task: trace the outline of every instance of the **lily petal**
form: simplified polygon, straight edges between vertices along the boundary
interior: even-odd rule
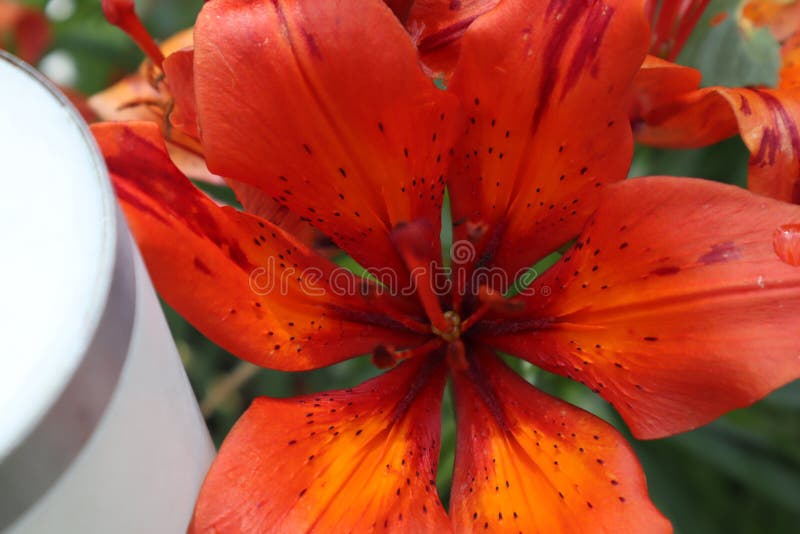
[[[501,0],[461,0],[454,2],[450,0],[416,0],[408,7],[405,22],[407,29],[416,40],[421,60],[434,77],[449,80],[452,75],[459,57],[461,38],[472,23],[479,17],[490,11],[498,5]]]
[[[781,261],[773,249],[773,235],[780,226],[800,219],[800,207],[761,197],[735,187],[689,178],[641,178],[609,187],[596,213],[572,249],[526,291],[524,313],[501,324],[490,319],[481,339],[497,348],[518,355],[546,369],[579,380],[611,402],[638,438],[657,438],[696,428],[731,410],[748,405],[800,375],[800,270]]]
[[[750,30],[749,26],[760,27],[768,27],[777,40],[782,42],[798,31],[800,24],[800,2],[792,0],[788,1],[782,0],[751,0],[742,2],[740,24],[746,31]]]
[[[636,91],[631,116],[637,141],[648,145],[675,148],[689,148],[710,145],[739,133],[751,154],[748,173],[748,187],[754,192],[789,202],[800,203],[800,91],[795,87],[799,78],[795,48],[800,41],[790,40],[784,46],[784,64],[781,74],[781,85],[779,89],[711,87],[700,89],[698,71],[649,57],[635,80]]]
[[[200,492],[190,533],[213,532],[367,532],[388,529],[393,532],[446,532],[450,530],[447,517],[438,497],[434,479],[439,455],[440,407],[445,375],[442,358],[416,358],[381,376],[351,390],[336,391],[285,400],[265,398],[256,399],[225,440]]]
[[[381,312],[394,304],[376,293],[372,285],[364,283],[349,272],[335,266],[270,222],[214,203],[188,181],[170,161],[157,124],[148,122],[100,123],[92,127],[110,170],[118,196],[160,296],[207,336],[239,357],[270,368],[288,370],[316,368],[369,352],[378,344],[415,345],[424,340]]]
[[[533,388],[491,353],[483,351],[474,356],[470,370],[454,374],[458,428],[458,436],[451,508],[451,514],[456,532],[481,531],[564,533],[587,532],[671,532],[669,523],[652,504],[648,496],[644,475],[631,448],[614,428],[598,418]]]
[[[800,91],[800,30],[783,43],[781,48],[782,64],[779,74],[779,88],[785,90]],[[800,6],[800,2],[796,5]]]
[[[641,4],[614,0],[593,2],[507,0],[472,23],[462,39],[461,58],[449,89],[459,95],[469,115],[469,130],[457,147],[450,187],[457,239],[474,239],[469,228],[485,228],[479,246],[479,261],[496,265],[513,274],[575,237],[595,206],[600,185],[625,178],[632,155],[632,138],[626,109],[631,81],[647,51],[647,29]]]
[[[403,263],[389,241],[392,228],[399,223],[422,219],[438,230],[446,169],[456,133],[462,129],[457,99],[436,88],[420,68],[412,41],[391,11],[379,0],[346,1],[335,3],[304,0],[264,2],[219,0],[205,4],[197,22],[194,73],[198,113],[206,157],[211,171],[253,185],[307,219],[365,267],[389,267],[404,273]]]
[[[637,132],[637,139],[646,144],[679,148],[708,145],[739,133],[751,153],[748,175],[748,187],[754,192],[789,202],[800,203],[800,93],[766,89],[712,87],[684,94],[648,113]]]
[[[671,61],[678,57],[684,45],[703,14],[710,0],[646,0],[645,7],[648,17],[651,23],[651,53]]]
[[[88,105],[102,121],[151,121],[160,125],[173,161],[189,177],[217,185],[224,183],[222,178],[210,172],[206,166],[194,115],[194,99],[191,75],[191,47],[193,43],[193,29],[188,29],[177,33],[162,44],[160,50],[166,57],[164,64],[165,74],[157,69],[150,60],[145,60],[137,71],[88,99]],[[187,54],[189,60],[187,69]]]

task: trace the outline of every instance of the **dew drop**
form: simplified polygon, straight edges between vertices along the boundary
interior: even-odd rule
[[[787,224],[776,229],[773,235],[773,243],[774,251],[783,262],[793,266],[800,266],[800,224]]]

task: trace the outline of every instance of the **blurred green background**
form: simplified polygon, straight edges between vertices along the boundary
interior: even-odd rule
[[[779,390],[752,407],[729,414],[705,428],[671,438],[649,442],[631,440],[645,468],[652,497],[659,508],[671,519],[678,533],[800,533],[800,381]],[[261,369],[240,361],[211,343],[165,305],[168,320],[187,371],[217,445],[254,397],[264,395],[279,397],[353,386],[378,373],[367,357],[308,373],[284,373]],[[90,95],[137,68],[143,56],[122,32],[104,22],[97,0],[30,0],[21,2],[47,10],[53,24],[54,38],[50,51],[38,66],[60,81]],[[738,85],[774,83],[778,61],[777,45],[767,31],[743,36],[735,21],[736,0],[715,0],[678,61],[702,69],[705,84],[722,83]],[[660,174],[703,177],[744,186],[748,153],[738,137],[702,150],[670,151],[637,147],[630,176]],[[607,403],[583,386],[539,370],[526,363],[511,358],[509,362],[533,384],[604,418],[630,437],[619,417]],[[202,4],[201,0],[137,0],[137,8],[153,35],[160,39],[191,25]],[[447,502],[452,467],[455,426],[449,390],[443,408],[443,444],[439,484],[443,502]],[[719,10],[727,10],[732,16],[712,29],[707,20]],[[207,188],[213,195],[232,202],[231,193],[221,188]]]

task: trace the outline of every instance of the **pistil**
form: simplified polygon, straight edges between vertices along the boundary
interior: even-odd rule
[[[134,0],[102,0],[102,8],[105,16],[108,21],[121,29],[130,36],[155,65],[161,68],[165,58],[159,47],[144,26],[141,20],[135,12]]]

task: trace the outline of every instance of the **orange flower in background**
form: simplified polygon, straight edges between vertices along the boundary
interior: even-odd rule
[[[16,2],[7,0],[0,0],[0,48],[9,49],[26,62],[33,63],[39,60],[50,44],[51,40],[51,34],[49,24],[43,12]]]
[[[625,181],[632,155],[629,106],[635,78],[650,43],[644,11],[634,3],[614,0],[589,2],[504,0],[470,21],[458,40],[458,59],[446,91],[437,89],[419,63],[419,50],[393,12],[381,1],[217,0],[205,4],[195,26],[193,47],[165,57],[163,73],[181,117],[174,125],[195,132],[210,171],[278,203],[326,235],[382,283],[344,271],[302,243],[287,228],[253,213],[219,206],[191,184],[170,159],[159,123],[107,123],[93,126],[121,202],[160,294],[205,335],[236,355],[268,368],[293,371],[317,368],[369,353],[386,372],[361,386],[285,400],[257,399],[227,437],[200,493],[190,532],[359,531],[382,529],[411,532],[492,530],[560,532],[604,531],[661,532],[671,528],[649,500],[642,470],[623,436],[602,420],[535,389],[503,363],[499,350],[585,384],[613,404],[637,438],[657,438],[696,428],[735,408],[746,406],[799,375],[800,270],[779,258],[772,246],[776,228],[800,220],[800,208],[713,182],[662,176]],[[458,435],[451,500],[446,513],[435,487],[440,440],[440,400],[448,377],[454,385]],[[574,238],[574,244],[554,266],[513,299],[503,295],[519,273]],[[440,233],[445,189],[449,192],[455,242],[449,271],[441,252]]]
[[[800,203],[800,110],[800,92],[797,57],[800,41],[797,22],[800,11],[788,4],[780,11],[775,1],[750,1],[743,10],[745,25],[765,25],[775,21],[776,37],[785,39],[782,49],[782,64],[778,86],[774,88],[754,87],[740,88],[714,87],[700,88],[701,72],[660,59],[674,60],[708,3],[704,0],[666,0],[659,2],[654,0],[646,2],[654,32],[652,56],[648,56],[637,78],[634,103],[631,114],[637,141],[654,146],[677,148],[689,148],[710,145],[738,133],[751,153],[748,174],[748,187],[754,192],[789,202]],[[791,20],[794,33],[787,37],[784,23]]]
[[[217,185],[228,185],[233,189],[238,201],[250,212],[280,225],[290,231],[304,243],[323,249],[326,245],[317,232],[289,210],[255,188],[239,181],[228,181],[210,172],[206,165],[194,115],[191,76],[193,29],[188,29],[177,33],[157,46],[135,13],[133,0],[103,0],[102,7],[108,19],[132,36],[148,56],[137,71],[105,90],[89,98],[86,103],[100,121],[149,121],[159,124],[171,159],[190,178]],[[176,105],[176,96],[187,106],[185,110]],[[171,74],[167,82],[167,73]]]
[[[186,132],[174,127],[171,121],[174,111],[174,101],[170,88],[166,86],[161,66],[148,59],[143,62],[138,71],[127,76],[112,86],[89,98],[88,104],[100,120],[111,121],[144,120],[155,122],[162,126],[162,134],[167,141],[170,154],[177,165],[190,177],[217,184],[223,184],[222,179],[210,173],[206,167],[202,154],[202,147],[195,131]],[[189,29],[177,34],[164,42],[160,48],[161,54],[172,55],[184,48],[191,47],[193,30]],[[133,9],[132,2],[129,9]]]
[[[776,39],[782,42],[796,34],[800,23],[800,3],[795,0],[752,0],[743,3],[741,21],[743,26],[750,24],[755,27],[769,27]]]

